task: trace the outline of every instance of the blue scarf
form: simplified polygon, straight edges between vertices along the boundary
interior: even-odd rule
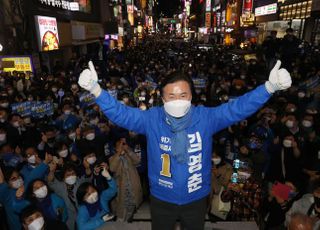
[[[184,116],[180,118],[175,118],[166,113],[166,120],[171,129],[173,133],[173,137],[171,139],[171,150],[173,157],[175,157],[179,164],[180,163],[187,163],[188,161],[188,154],[189,142],[186,130],[191,124],[192,116],[192,111],[193,107],[191,107],[187,114]]]
[[[94,217],[97,213],[98,212],[102,210],[100,203],[100,199],[98,199],[98,201],[92,204],[90,204],[86,202],[85,201],[85,205],[89,213],[90,218]]]

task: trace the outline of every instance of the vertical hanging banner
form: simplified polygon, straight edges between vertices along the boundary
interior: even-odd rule
[[[205,19],[205,26],[206,28],[210,28],[211,26],[211,13],[210,12],[206,12]]]
[[[253,5],[253,0],[243,0],[242,15],[250,15],[252,11]]]
[[[206,12],[211,12],[211,0],[206,0]]]

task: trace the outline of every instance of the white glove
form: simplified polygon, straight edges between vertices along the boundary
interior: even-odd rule
[[[113,219],[114,217],[115,216],[111,214],[107,214],[102,217],[102,218],[104,222],[106,222]]]
[[[79,85],[86,90],[87,90],[91,93],[96,97],[98,97],[102,91],[100,86],[98,83],[98,78],[93,64],[90,60],[88,64],[89,68],[90,69],[85,69],[80,75],[78,82]]]
[[[111,179],[111,175],[110,174],[106,168],[104,168],[101,174],[103,175],[101,176],[103,176],[108,180],[109,180]]]
[[[280,70],[281,62],[282,61],[278,60],[274,67],[271,71],[269,75],[269,79],[265,84],[265,86],[267,90],[269,93],[273,93],[276,91],[280,90],[284,90],[290,87],[292,83],[292,81],[291,77],[289,73],[286,69],[282,68]]]

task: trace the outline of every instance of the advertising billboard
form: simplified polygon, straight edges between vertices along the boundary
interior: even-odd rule
[[[42,16],[35,16],[36,29],[37,33],[39,50],[42,51],[48,51],[55,50],[59,49],[59,38],[56,18],[52,17]]]
[[[34,72],[31,56],[0,56],[0,58],[1,68],[3,72],[12,72],[14,71],[26,73],[30,73]]]

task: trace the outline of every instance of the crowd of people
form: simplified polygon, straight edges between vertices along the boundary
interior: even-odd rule
[[[144,111],[164,103],[160,86],[167,76],[179,70],[194,81],[192,105],[214,107],[234,100],[268,80],[271,62],[279,57],[291,74],[293,85],[287,90],[277,92],[259,111],[248,118],[220,131],[212,137],[214,141],[212,148],[212,183],[207,212],[213,220],[254,221],[263,229],[284,229],[291,226],[295,221],[316,228],[320,225],[320,122],[319,118],[320,98],[318,87],[320,80],[320,53],[317,47],[302,45],[294,39],[292,45],[268,38],[254,59],[246,60],[244,56],[237,55],[228,47],[216,45],[208,50],[201,49],[192,42],[170,42],[166,40],[149,38],[142,44],[122,51],[114,50],[109,52],[105,61],[93,61],[101,87],[124,105],[138,108]],[[147,153],[147,144],[145,136],[118,126],[107,118],[92,98],[78,84],[79,74],[87,68],[89,59],[95,59],[93,55],[71,59],[65,67],[58,62],[51,73],[44,72],[27,79],[16,73],[1,73],[0,84],[0,189],[1,218],[1,229],[50,229],[58,226],[62,229],[94,229],[114,221],[131,222],[137,209],[149,197]],[[13,109],[13,105],[38,101],[49,102],[52,106],[52,113],[36,116]],[[278,46],[274,54],[270,54],[269,46]],[[294,45],[296,52],[292,53]]]

